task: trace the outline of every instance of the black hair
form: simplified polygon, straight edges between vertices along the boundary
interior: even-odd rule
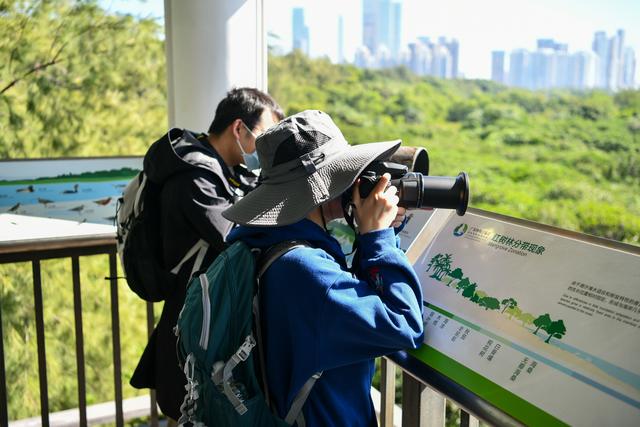
[[[281,108],[275,100],[269,95],[257,89],[256,88],[235,88],[229,91],[226,96],[218,105],[216,109],[215,116],[209,128],[209,134],[220,135],[235,120],[239,118],[253,131],[265,109],[271,110],[278,120],[282,120],[284,116]]]

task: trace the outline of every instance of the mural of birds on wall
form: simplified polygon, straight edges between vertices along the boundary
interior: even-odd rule
[[[74,184],[73,189],[74,190],[65,190],[61,193],[66,194],[74,194],[78,192],[79,184]]]
[[[33,185],[29,185],[29,186],[22,188],[17,189],[16,192],[34,192],[35,190],[34,186]]]
[[[107,198],[96,200],[93,202],[99,205],[105,206],[105,205],[109,204],[109,203],[112,199],[112,197],[107,197]]]

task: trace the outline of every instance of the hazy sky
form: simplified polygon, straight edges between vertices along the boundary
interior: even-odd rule
[[[479,78],[490,78],[491,50],[510,50],[518,48],[534,49],[537,38],[552,38],[569,45],[569,51],[590,50],[594,32],[600,30],[606,31],[610,37],[619,27],[627,31],[625,44],[634,48],[640,70],[640,0],[441,0],[437,2],[425,0],[402,0],[402,45],[406,44],[423,35],[435,38],[439,36],[454,37],[460,41],[460,70],[466,77]],[[338,15],[344,16],[345,58],[352,62],[355,48],[362,44],[362,0],[264,0],[266,24],[269,31],[279,35],[283,46],[287,51],[291,45],[292,7],[301,7],[305,8],[305,19],[310,31],[310,48],[312,56],[327,55],[335,60],[337,55],[337,37]],[[112,10],[159,17],[163,17],[163,0],[148,0],[144,2],[117,0],[100,0],[102,5]]]

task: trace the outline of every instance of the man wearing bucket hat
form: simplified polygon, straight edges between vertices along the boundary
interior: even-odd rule
[[[259,187],[222,214],[239,225],[228,237],[228,243],[240,240],[252,247],[266,249],[281,242],[293,240],[306,242],[304,247],[295,248],[278,259],[268,269],[261,279],[261,322],[267,381],[272,403],[281,418],[286,415],[296,395],[314,374],[322,372],[304,404],[302,413],[306,426],[364,426],[377,425],[370,393],[375,358],[404,348],[416,348],[423,341],[422,294],[418,278],[402,251],[397,246],[393,226],[401,222],[404,211],[398,212],[396,188],[388,187],[389,176],[384,176],[367,198],[361,199],[357,190],[353,191],[353,209],[358,228],[359,257],[351,273],[348,268],[339,243],[327,233],[326,222],[342,216],[341,194],[350,189],[366,166],[373,161],[387,158],[398,149],[400,140],[350,146],[329,116],[321,111],[306,111],[287,118],[263,134],[256,143],[262,169]]]

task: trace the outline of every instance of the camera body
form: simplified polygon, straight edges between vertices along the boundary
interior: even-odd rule
[[[469,198],[469,179],[466,173],[462,172],[456,177],[428,176],[419,172],[411,172],[407,166],[397,163],[381,161],[374,161],[361,173],[359,190],[361,198],[366,198],[371,192],[384,173],[389,173],[391,177],[390,185],[395,186],[398,190],[399,201],[398,205],[407,209],[438,208],[455,209],[457,214],[461,216],[466,212]],[[343,204],[351,202],[351,190],[343,193]]]

